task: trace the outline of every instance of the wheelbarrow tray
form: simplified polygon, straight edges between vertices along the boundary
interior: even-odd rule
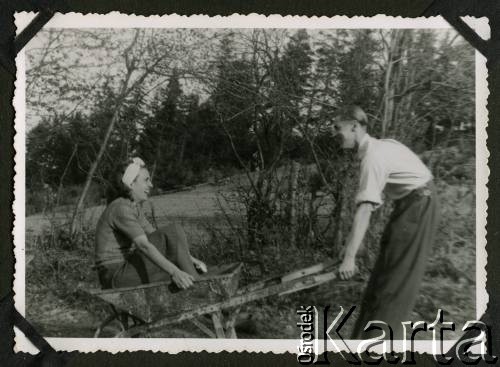
[[[132,337],[136,335],[147,335],[161,330],[170,325],[186,320],[190,320],[210,337],[227,338],[237,338],[234,325],[240,306],[253,301],[273,296],[282,296],[318,286],[337,278],[335,269],[327,270],[337,263],[329,260],[324,262],[283,275],[270,278],[241,287],[230,297],[220,302],[208,303],[187,311],[172,313],[151,323],[135,325],[122,331],[114,336],[121,337]],[[195,320],[200,316],[210,314],[214,325],[215,334]],[[221,310],[226,310],[227,316],[222,315]]]
[[[88,292],[115,307],[117,311],[127,313],[147,323],[153,322],[166,314],[188,311],[206,304],[217,303],[228,299],[235,293],[238,287],[242,264],[238,262],[211,268],[207,274],[200,277],[191,288],[174,292],[171,281],[156,282],[137,286],[102,290],[92,290]]]

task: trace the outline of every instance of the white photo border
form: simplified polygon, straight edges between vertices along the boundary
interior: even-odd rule
[[[254,14],[209,17],[204,15],[189,16],[171,15],[147,17],[113,12],[104,15],[92,14],[83,15],[79,13],[57,14],[46,24],[44,28],[267,28],[348,29],[371,28],[388,29],[392,28],[411,29],[419,28],[434,29],[449,29],[453,28],[441,17],[417,18],[408,18],[379,15],[372,17],[349,17],[345,16],[325,17],[286,16],[276,15],[267,16]],[[107,351],[113,353],[129,351],[146,351],[176,353],[184,351],[197,352],[205,351],[210,352],[251,352],[296,353],[300,340],[286,339],[205,339],[183,338],[45,338],[56,350],[86,352]],[[486,147],[488,115],[486,106],[488,94],[486,59],[476,50],[476,265],[476,318],[480,318],[486,310],[488,299],[486,288],[486,265],[487,259],[486,246],[487,186],[489,171],[487,164],[489,153]],[[16,134],[14,139],[15,159],[14,196],[13,211],[15,216],[13,233],[14,237],[15,273],[14,278],[14,300],[16,309],[25,316],[25,186],[26,130],[25,87],[26,83],[25,70],[25,53],[22,49],[16,57],[17,75],[13,103],[15,110],[15,126]],[[28,339],[15,327],[15,352],[26,352],[34,354],[38,352]],[[15,23],[19,33],[35,17],[35,13],[15,13]],[[421,352],[432,353],[431,341],[415,341],[416,351]],[[479,31],[486,33],[488,28],[487,18],[475,19]],[[445,351],[455,344],[457,340],[448,340],[444,342]],[[360,341],[347,341],[351,350],[355,350]],[[395,341],[394,346],[396,351],[402,351],[402,341]]]

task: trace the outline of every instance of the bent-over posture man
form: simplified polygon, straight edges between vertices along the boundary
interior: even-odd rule
[[[408,321],[414,306],[438,223],[438,202],[430,171],[408,147],[394,140],[373,138],[367,132],[367,116],[361,108],[356,106],[343,111],[333,125],[337,139],[341,137],[343,149],[356,149],[360,163],[360,175],[359,186],[355,201],[357,206],[351,230],[347,239],[344,257],[339,269],[341,279],[350,279],[356,271],[355,258],[369,225],[371,213],[383,203],[382,191],[386,198],[394,200],[395,206],[381,238],[380,252],[364,295],[361,305],[360,315],[355,325],[352,336],[353,339],[366,339],[368,334],[363,332],[368,321],[375,320],[384,321],[393,329],[395,339],[402,339],[402,321]]]

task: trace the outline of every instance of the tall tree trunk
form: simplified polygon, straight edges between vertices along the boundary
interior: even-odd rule
[[[69,159],[68,160],[65,167],[63,172],[60,178],[54,206],[52,210],[52,214],[50,222],[51,227],[50,231],[51,235],[51,241],[54,241],[54,237],[55,219],[56,211],[59,205],[64,181],[65,178],[69,169],[71,163],[77,151],[78,145],[79,144],[75,144]]]
[[[179,168],[183,163],[187,141],[187,133],[188,132],[184,131],[182,137],[181,145],[179,150],[178,163]]]
[[[289,213],[290,237],[289,239],[291,247],[296,245],[297,223],[297,196],[298,180],[300,167],[300,163],[293,161],[291,163],[289,179]]]
[[[86,197],[96,170],[97,170],[105,151],[110,137],[113,131],[115,125],[119,118],[120,104],[122,103],[118,103],[117,107],[116,107],[111,120],[109,124],[103,141],[101,145],[97,155],[88,172],[84,186],[74,211],[71,223],[71,235],[75,234],[78,227],[78,218],[82,211],[84,203]]]
[[[394,83],[392,79],[393,70],[395,63],[399,61],[394,59],[394,58],[399,39],[400,34],[399,30],[393,30],[388,52],[388,61],[384,83],[384,107],[382,125],[382,137],[385,137],[393,116],[394,102]]]
[[[140,34],[140,30],[136,30],[134,38],[123,54],[125,60],[126,74],[117,97],[116,104],[113,115],[106,131],[105,136],[97,155],[87,174],[85,184],[76,206],[74,210],[70,226],[70,233],[72,237],[75,234],[77,229],[78,219],[82,211],[84,202],[91,184],[94,175],[106,150],[109,139],[119,118],[119,113],[121,109],[123,102],[128,94],[138,85],[142,83],[151,70],[158,64],[161,58],[157,60],[148,68],[144,72],[141,77],[137,78],[133,84],[129,87],[129,84],[132,74],[136,69],[136,64],[137,60],[129,58],[133,47],[136,43]]]
[[[315,206],[315,204],[317,197],[317,192],[314,188],[310,193],[310,197],[308,209],[308,229],[307,238],[306,236],[307,241],[306,245],[309,247],[314,240],[316,236],[315,232],[314,231],[316,227],[318,217],[317,210]]]
[[[161,154],[163,145],[162,143],[163,141],[162,136],[163,132],[161,132],[160,135],[159,139],[155,156],[155,159],[151,169],[151,181],[153,181],[155,176],[158,165],[161,158]]]
[[[83,189],[73,213],[70,229],[71,236],[75,234],[78,228],[78,220],[83,208],[84,202],[96,171],[101,161],[107,147],[108,142],[116,124],[119,119],[120,110],[128,91],[127,87],[132,73],[132,69],[129,69],[126,77],[124,81],[117,100],[113,115],[107,129],[103,140],[96,157],[87,174],[86,180]]]
[[[61,176],[59,182],[56,199],[55,206],[55,207],[59,206],[61,191],[62,193],[63,183],[69,169],[71,163],[77,151],[78,145],[79,144],[75,144],[69,159],[68,160]]]

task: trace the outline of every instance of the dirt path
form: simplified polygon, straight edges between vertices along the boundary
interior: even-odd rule
[[[218,187],[210,185],[203,185],[190,190],[169,193],[152,197],[144,206],[146,212],[151,211],[151,204],[154,208],[155,214],[160,218],[179,218],[200,219],[213,217],[220,212],[217,200],[218,195],[217,193]],[[45,228],[50,227],[50,215],[35,214],[26,218],[26,232],[36,234],[40,233]],[[85,214],[85,222],[89,226],[94,226],[105,207],[105,205],[87,208]],[[63,223],[68,222],[71,217],[71,212],[58,212],[55,217],[56,223]]]

